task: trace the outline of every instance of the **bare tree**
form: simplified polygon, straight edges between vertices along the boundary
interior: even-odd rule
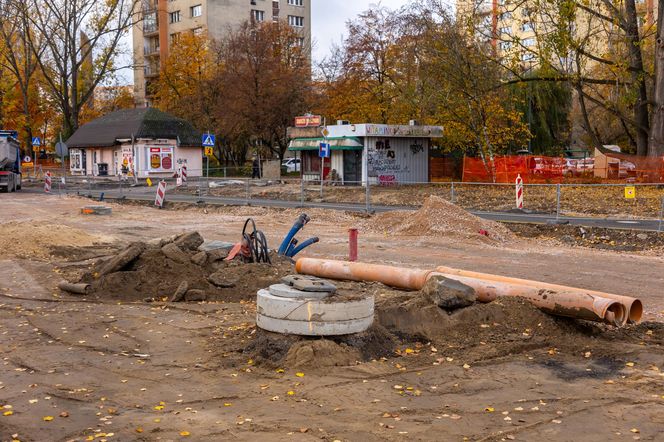
[[[96,0],[26,0],[30,9],[30,21],[36,32],[28,34],[32,42],[32,48],[44,77],[47,88],[56,101],[62,113],[64,135],[69,136],[78,128],[81,109],[85,103],[92,98],[95,88],[111,75],[126,66],[118,66],[116,62],[121,49],[121,39],[136,21],[139,0],[109,0],[101,2]],[[46,45],[45,50],[39,53],[35,42],[37,38],[43,39]]]

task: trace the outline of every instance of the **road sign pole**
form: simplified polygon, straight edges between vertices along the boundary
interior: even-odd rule
[[[62,177],[63,184],[65,185],[65,193],[66,191],[66,186],[65,181],[66,181],[65,177],[66,173],[65,169],[64,150],[61,149],[61,163],[63,176]],[[59,142],[62,143],[62,135],[60,131],[59,136]],[[83,165],[85,170],[86,169],[85,165]]]
[[[324,170],[324,158],[325,157],[321,156],[321,162],[320,181],[320,197],[323,198],[323,190]]]

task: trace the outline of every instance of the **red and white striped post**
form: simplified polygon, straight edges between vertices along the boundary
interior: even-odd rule
[[[50,171],[48,171],[45,174],[44,192],[49,193],[51,192],[52,180],[52,176]]]
[[[349,262],[353,262],[357,261],[358,257],[358,229],[352,227],[349,231]]]
[[[187,181],[187,168],[186,164],[184,164],[181,169],[181,175],[183,184],[186,185]]]
[[[517,209],[523,209],[523,180],[520,175],[521,174],[518,174],[516,180],[516,205]]]
[[[162,208],[164,203],[166,190],[166,183],[163,179],[162,181],[160,181],[157,187],[155,202],[155,206]]]

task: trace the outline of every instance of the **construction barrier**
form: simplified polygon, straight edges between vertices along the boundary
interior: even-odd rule
[[[498,183],[514,183],[519,174],[525,184],[546,183],[562,183],[567,181],[590,180],[596,182],[604,180],[649,183],[664,183],[664,157],[650,157],[631,155],[616,152],[606,148],[596,148],[592,157],[582,159],[531,155],[497,156],[492,159],[465,157],[463,161],[462,181],[467,182]]]
[[[52,176],[50,171],[47,171],[45,174],[44,190],[46,193],[50,193],[51,192],[52,182]]]
[[[163,180],[159,182],[156,193],[155,201],[155,205],[162,209],[164,202],[166,190],[166,182]]]
[[[530,156],[498,156],[491,160],[484,160],[480,158],[465,157],[463,164],[463,182],[481,182],[514,183],[519,175],[525,183],[544,182],[561,182],[565,173],[566,159],[558,157]]]
[[[516,208],[519,209],[523,209],[523,180],[520,175],[517,175],[516,182]]]

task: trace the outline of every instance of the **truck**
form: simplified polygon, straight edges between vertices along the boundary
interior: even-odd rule
[[[18,139],[18,132],[10,130],[0,130],[0,192],[12,192],[21,189],[21,164],[20,145]]]

